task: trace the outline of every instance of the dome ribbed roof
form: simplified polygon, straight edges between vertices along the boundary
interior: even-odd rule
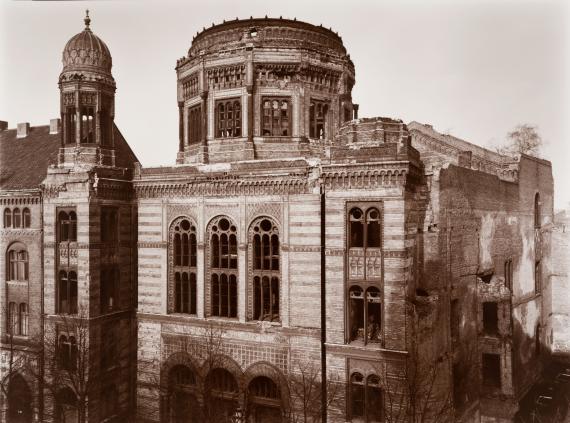
[[[112,58],[109,50],[106,44],[89,29],[90,19],[87,12],[85,20],[85,29],[80,33],[72,37],[67,43],[63,51],[62,61],[63,63],[63,72],[78,70],[86,70],[103,72],[110,74],[112,65]]]

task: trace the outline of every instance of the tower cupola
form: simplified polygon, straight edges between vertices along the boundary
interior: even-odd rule
[[[63,123],[62,138],[62,149],[58,163],[63,166],[86,165],[115,165],[113,133],[115,82],[111,72],[112,58],[108,47],[91,29],[91,20],[88,9],[84,19],[85,29],[71,38],[65,45],[62,56],[63,68],[59,78],[61,118]]]

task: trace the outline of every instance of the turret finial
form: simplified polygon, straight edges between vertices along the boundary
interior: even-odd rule
[[[91,20],[89,16],[89,11],[90,10],[86,9],[86,17],[84,19],[85,26],[85,30],[90,30],[90,24]]]

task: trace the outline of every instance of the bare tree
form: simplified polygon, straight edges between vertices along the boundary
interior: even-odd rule
[[[320,362],[298,360],[286,377],[289,399],[289,407],[284,406],[287,421],[291,423],[316,423],[321,421],[322,383]],[[326,388],[326,398],[324,398],[326,409],[330,410],[332,405],[341,395],[343,391],[343,385],[336,374],[330,373],[325,380]]]
[[[507,134],[507,138],[504,144],[496,148],[498,153],[511,156],[518,154],[525,154],[537,157],[540,155],[540,151],[543,144],[543,141],[537,130],[536,126],[528,124],[518,124],[512,131]]]

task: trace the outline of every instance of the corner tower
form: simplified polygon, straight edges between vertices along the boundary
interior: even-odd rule
[[[87,10],[85,20],[85,29],[70,39],[64,48],[62,58],[63,68],[59,78],[61,119],[63,124],[61,143],[62,148],[58,161],[60,166],[72,166],[78,164],[93,164],[115,166],[115,144],[113,127],[114,115],[114,99],[116,87],[111,71],[112,61],[110,52],[106,44],[91,31],[90,24],[91,20]]]

